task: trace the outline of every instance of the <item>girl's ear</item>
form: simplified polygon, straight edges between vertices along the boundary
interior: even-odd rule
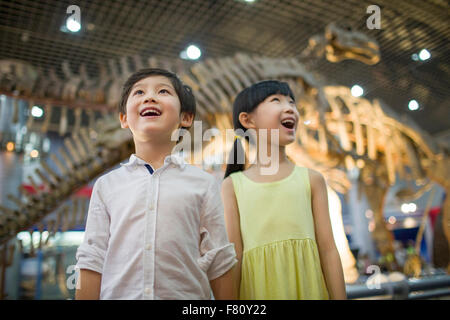
[[[124,114],[120,112],[119,115],[119,119],[121,124],[121,128],[128,128],[127,118],[126,114]]]
[[[239,115],[239,120],[243,127],[247,129],[255,129],[255,123],[254,123],[252,115],[246,112],[241,112]]]
[[[188,128],[190,128],[192,125],[192,121],[193,123],[194,116],[192,113],[182,112],[180,116],[180,123],[179,127]]]

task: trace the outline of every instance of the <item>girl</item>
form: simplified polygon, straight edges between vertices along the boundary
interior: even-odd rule
[[[235,294],[241,299],[346,299],[344,278],[340,258],[334,241],[329,217],[326,184],[320,173],[301,167],[296,166],[288,160],[284,147],[295,140],[295,131],[299,118],[293,94],[287,83],[276,81],[262,81],[245,89],[237,95],[233,108],[233,123],[235,131],[243,133],[256,143],[256,162],[247,168],[236,162],[237,155],[243,153],[243,148],[239,137],[235,140],[226,171],[222,191],[225,213],[225,219],[229,240],[235,244],[238,261],[235,269],[234,282]],[[270,151],[270,163],[262,164],[261,146]],[[277,173],[270,175],[260,174],[269,166],[278,166]],[[271,138],[273,130],[278,131],[278,139]]]

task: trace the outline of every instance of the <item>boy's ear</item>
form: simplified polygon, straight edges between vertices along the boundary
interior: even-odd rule
[[[252,117],[249,113],[245,112],[241,112],[239,115],[239,120],[243,127],[247,129],[254,129],[255,127]]]
[[[192,121],[193,123],[194,116],[192,113],[182,112],[180,116],[181,121],[180,123],[180,127],[186,128],[190,128],[192,125]]]
[[[127,118],[126,114],[124,114],[120,112],[119,115],[119,119],[121,124],[121,128],[128,128]]]

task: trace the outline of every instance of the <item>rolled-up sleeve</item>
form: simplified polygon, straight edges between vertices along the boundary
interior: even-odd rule
[[[90,201],[84,238],[82,243],[79,247],[76,254],[77,264],[77,269],[88,269],[100,273],[102,273],[104,261],[109,240],[110,218],[103,201],[101,194],[102,185],[101,183],[101,179],[98,179],[94,185]]]
[[[200,245],[200,257],[199,262],[200,266],[207,274],[209,281],[221,276],[234,266],[237,261],[234,244],[229,242],[225,227],[224,212],[223,206],[220,193],[220,185],[214,178],[210,183],[203,201],[201,216],[200,229],[201,240]]]

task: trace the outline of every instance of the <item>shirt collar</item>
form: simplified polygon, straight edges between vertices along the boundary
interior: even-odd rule
[[[172,154],[165,157],[164,162],[164,166],[165,166],[171,163],[174,164],[182,169],[185,167],[186,163],[184,159],[181,155],[176,154]],[[119,165],[131,168],[148,164],[148,163],[143,160],[139,158],[134,154],[132,154],[129,159],[130,160],[126,163],[122,163]]]

